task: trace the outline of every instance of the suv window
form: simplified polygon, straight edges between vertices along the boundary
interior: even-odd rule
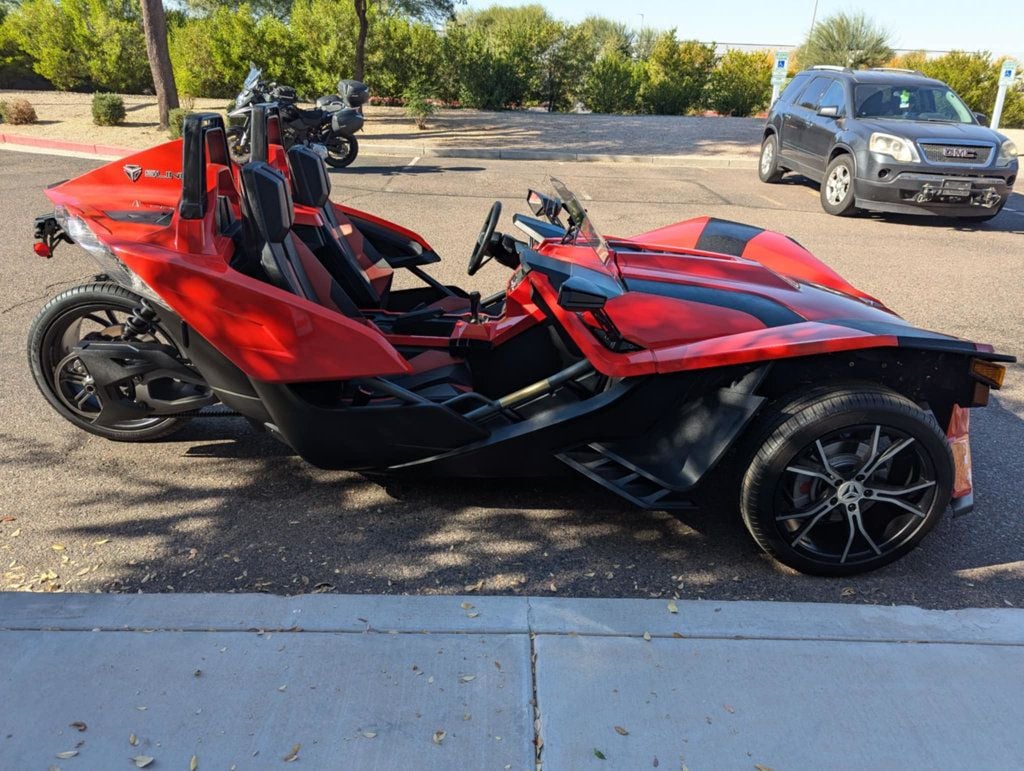
[[[810,84],[801,96],[799,101],[799,105],[812,110],[817,108],[819,102],[826,91],[833,82],[830,78],[824,77],[816,77]]]
[[[898,86],[886,84],[856,85],[855,93],[856,117],[900,119],[962,123],[975,123],[973,114],[956,94],[946,86],[925,84],[920,85]]]
[[[792,103],[800,92],[810,79],[809,75],[805,73],[798,73],[785,88],[780,95],[779,102],[786,103]]]
[[[817,106],[819,110],[824,107],[835,107],[838,111],[838,116],[842,116],[845,112],[846,102],[844,85],[837,81],[833,81],[831,85],[822,98]]]

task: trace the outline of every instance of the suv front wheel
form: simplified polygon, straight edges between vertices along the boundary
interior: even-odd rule
[[[854,164],[851,156],[844,154],[838,156],[831,161],[827,167],[820,191],[822,207],[827,213],[837,216],[848,216],[856,213],[854,189]]]
[[[764,139],[759,160],[759,177],[762,182],[769,183],[774,183],[780,181],[783,175],[785,170],[779,166],[778,159],[778,142],[775,134],[770,134]]]

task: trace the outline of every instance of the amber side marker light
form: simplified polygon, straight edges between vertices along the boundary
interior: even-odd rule
[[[1006,370],[1005,366],[1001,364],[981,359],[973,358],[970,364],[970,372],[976,379],[997,390],[1002,386]]]

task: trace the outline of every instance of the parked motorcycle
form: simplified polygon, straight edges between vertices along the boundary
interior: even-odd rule
[[[296,144],[305,144],[319,154],[328,165],[337,168],[347,167],[358,155],[358,142],[354,134],[364,126],[362,107],[369,98],[369,91],[366,85],[358,81],[343,79],[338,83],[338,93],[319,97],[314,109],[303,109],[297,106],[298,98],[294,87],[264,81],[261,69],[252,64],[229,118],[241,123],[229,128],[229,140],[233,153],[240,158],[248,157],[250,149],[252,108],[256,104],[275,103],[279,108],[283,141],[286,149]]]

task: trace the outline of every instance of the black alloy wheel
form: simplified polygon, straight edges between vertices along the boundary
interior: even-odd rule
[[[118,340],[124,333],[124,324],[141,301],[138,296],[113,283],[95,283],[69,289],[52,298],[40,311],[30,329],[28,348],[29,363],[37,386],[54,409],[69,421],[85,431],[117,441],[147,441],[165,437],[182,427],[187,419],[173,416],[148,416],[103,427],[93,422],[100,412],[100,396],[90,376],[73,350],[79,342],[89,340]],[[138,340],[175,345],[165,331],[156,326],[151,334],[142,336]],[[144,398],[144,394],[136,394],[133,385],[122,386],[122,395],[128,399]]]
[[[900,395],[876,386],[870,389],[823,391],[767,413],[769,434],[753,459],[743,481],[740,503],[744,521],[758,544],[776,559],[802,572],[824,575],[849,575],[875,569],[896,560],[913,549],[937,522],[949,501],[953,478],[952,458],[945,437],[931,415]]]

